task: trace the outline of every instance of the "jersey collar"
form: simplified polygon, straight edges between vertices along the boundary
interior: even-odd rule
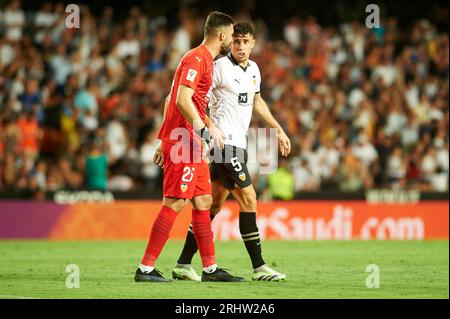
[[[248,63],[246,67],[241,66],[235,59],[231,53],[231,51],[227,56],[233,64],[234,65],[235,65],[239,66],[245,73],[247,69],[250,65],[250,61],[248,61]]]

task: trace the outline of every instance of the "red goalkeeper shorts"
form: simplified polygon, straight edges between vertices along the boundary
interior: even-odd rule
[[[162,141],[162,151],[164,159],[163,192],[163,197],[169,197],[191,199],[198,196],[212,193],[209,165],[201,159],[198,163],[193,161],[191,156],[191,162],[180,160],[180,157],[176,157],[176,150],[170,151],[177,145]]]

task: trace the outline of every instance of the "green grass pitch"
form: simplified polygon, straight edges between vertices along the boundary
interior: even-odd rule
[[[288,276],[287,282],[274,283],[250,281],[251,265],[243,244],[239,241],[225,242],[216,242],[216,252],[219,265],[230,269],[233,274],[243,276],[249,281],[244,283],[204,283],[190,282],[152,283],[134,283],[133,276],[146,245],[145,241],[78,241],[74,242],[48,241],[14,241],[2,240],[0,244],[0,298],[169,298],[173,299],[218,298],[256,299],[265,298],[449,298],[449,241],[303,241],[263,241],[263,255],[267,263]],[[169,278],[183,243],[171,240],[164,249],[157,263],[158,268]],[[80,270],[80,288],[66,289],[66,266],[70,264],[77,264]],[[365,284],[368,273],[365,267],[370,264],[377,264],[380,269],[380,288],[368,289]],[[194,259],[194,266],[200,272],[200,261],[198,255]]]

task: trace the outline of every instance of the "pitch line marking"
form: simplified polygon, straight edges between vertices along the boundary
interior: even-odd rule
[[[11,299],[43,299],[41,298],[31,297],[25,296],[9,295],[0,295],[0,298]]]

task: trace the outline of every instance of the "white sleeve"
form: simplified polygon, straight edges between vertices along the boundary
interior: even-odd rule
[[[214,99],[213,92],[213,90],[221,84],[222,80],[222,74],[220,65],[221,64],[216,61],[214,62],[213,73],[213,77],[211,86],[206,96],[208,100],[209,103],[212,103]]]
[[[214,62],[213,77],[211,89],[213,89],[220,85],[222,81],[222,76],[221,63],[220,63],[217,61]]]
[[[255,94],[256,94],[260,93],[261,79],[260,69],[259,68],[256,63],[255,63],[257,71],[256,77],[256,81]]]
[[[211,86],[206,96],[206,98],[209,104],[211,101],[212,92],[212,88]]]

